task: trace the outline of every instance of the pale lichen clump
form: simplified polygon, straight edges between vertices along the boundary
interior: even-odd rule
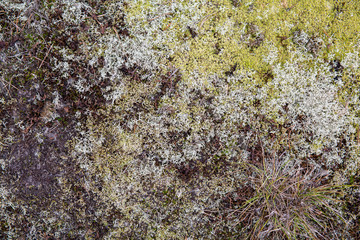
[[[266,85],[264,87],[259,94],[259,98],[263,101],[262,113],[270,117],[276,122],[281,125],[287,125],[293,132],[301,132],[299,139],[299,143],[294,142],[293,145],[297,148],[299,156],[304,157],[310,154],[320,154],[326,147],[337,152],[336,147],[340,141],[339,137],[348,134],[354,134],[355,130],[351,125],[351,121],[354,117],[346,107],[338,101],[337,93],[340,89],[333,82],[333,76],[326,65],[322,64],[309,69],[302,67],[300,63],[294,62],[292,63],[287,63],[282,67],[278,65],[273,68],[274,79]],[[327,164],[331,166],[334,160],[332,156],[331,159]],[[336,161],[341,162],[341,154]],[[326,154],[330,156],[330,153]]]
[[[89,181],[89,189],[93,189],[109,206],[113,206],[120,212],[122,217],[113,221],[113,227],[109,232],[106,239],[123,238],[132,236],[165,239],[170,237],[177,238],[191,237],[198,238],[204,235],[213,238],[209,221],[212,217],[203,214],[209,209],[219,209],[222,202],[222,196],[239,188],[245,177],[238,172],[238,168],[235,163],[233,168],[229,168],[226,174],[221,173],[219,178],[215,170],[209,169],[213,173],[210,178],[198,172],[198,180],[194,179],[185,181],[179,177],[176,168],[171,167],[156,163],[155,159],[149,161],[146,153],[139,153],[143,149],[139,145],[139,139],[134,139],[134,135],[139,136],[141,131],[129,132],[119,135],[117,130],[106,124],[94,125],[89,122],[90,126],[97,126],[89,131],[89,135],[93,136],[92,143],[96,143],[89,158],[84,154],[77,153],[77,157],[83,163],[82,167],[97,179],[103,181],[101,188],[97,188],[98,182]],[[80,138],[78,144],[85,144]],[[214,197],[220,199],[214,202]],[[108,132],[109,128],[114,130]],[[105,130],[101,129],[106,126]]]

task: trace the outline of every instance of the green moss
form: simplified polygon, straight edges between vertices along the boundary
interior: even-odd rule
[[[121,172],[123,167],[130,161],[132,160],[135,155],[140,153],[141,149],[141,139],[137,137],[137,134],[132,133],[120,130],[116,128],[110,120],[105,120],[100,124],[93,124],[91,120],[89,120],[88,125],[90,132],[90,137],[94,139],[93,157],[94,159],[93,165],[102,173],[106,174],[110,171]]]

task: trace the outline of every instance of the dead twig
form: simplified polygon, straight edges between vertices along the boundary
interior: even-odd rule
[[[34,124],[33,120],[31,120],[31,122],[29,126],[22,132],[26,134],[27,132],[28,134],[28,132],[30,129]]]
[[[169,28],[172,23],[171,21],[163,30],[164,31],[165,31]]]
[[[7,80],[3,79],[3,76],[0,80],[2,81],[6,88],[8,92],[8,93],[11,98],[10,89],[11,91],[11,87],[15,88],[15,89],[19,90],[18,88],[11,84],[11,80],[9,81],[5,81]],[[6,87],[6,83],[8,86]]]
[[[18,26],[16,26],[18,25],[13,22],[9,20],[10,23],[15,26],[16,30],[16,34],[17,33],[19,29],[20,30],[22,29]],[[13,34],[13,32],[11,32],[11,37]]]
[[[121,40],[120,37],[119,33],[118,32],[114,26],[112,27],[117,36],[119,40]]]
[[[28,56],[37,60],[40,62],[42,62],[42,59],[39,58],[30,54],[28,54]]]
[[[31,19],[34,14],[32,13],[28,19],[26,23],[24,23],[24,25],[21,30],[20,33],[20,35],[23,31],[26,25],[28,25],[30,23]]]
[[[176,71],[177,73],[179,69],[175,69],[167,79],[169,79],[173,77],[176,73]]]
[[[11,97],[10,91],[8,87],[9,86],[6,86],[5,82],[4,84],[6,89],[10,97]]]
[[[324,33],[329,39],[330,37],[326,31],[324,30],[323,31]]]
[[[53,46],[53,44],[52,44],[46,54],[39,67],[40,69],[43,64],[48,55],[51,50]]]
[[[200,23],[199,28],[199,32],[200,30],[207,19],[211,16],[217,13],[213,13],[211,14],[210,14],[204,17],[204,18]]]

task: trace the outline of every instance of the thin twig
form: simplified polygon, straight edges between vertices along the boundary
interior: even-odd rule
[[[171,21],[165,28],[164,30],[163,28],[163,31],[167,30],[170,26],[172,23]]]
[[[168,77],[168,79],[172,78],[174,75],[179,69],[175,69],[173,73]]]
[[[28,19],[27,21],[22,28],[20,32],[20,35],[22,33],[26,25],[29,24],[34,13],[32,13]]]
[[[200,30],[202,27],[202,26],[207,19],[211,16],[217,13],[213,13],[211,14],[210,14],[206,16],[205,17],[201,22],[199,26],[199,32]]]
[[[18,21],[19,23],[19,18],[17,18],[16,21],[16,23],[14,23],[17,28],[16,31],[17,34],[19,29],[21,32],[21,28],[17,26]]]
[[[8,86],[5,85],[7,84],[4,84],[7,91],[10,97],[11,97],[11,96]]]
[[[18,90],[20,90],[18,88],[11,84],[11,81],[7,81],[3,79],[3,76],[0,80],[4,83],[5,87],[7,82],[8,86],[9,87],[6,87],[7,90],[10,97],[11,97],[10,91],[10,87],[12,87]]]
[[[324,30],[323,31],[324,33],[329,39],[330,37],[326,31]]]
[[[26,132],[27,134],[30,129],[34,124],[33,120],[31,118],[31,121],[30,125],[22,132],[26,134]]]
[[[29,57],[35,58],[37,60],[41,62],[43,60],[35,56],[33,56],[29,54]]]
[[[9,22],[14,25],[16,28],[16,34],[18,30],[21,30],[21,28],[16,25],[16,24],[11,21]]]
[[[39,67],[40,69],[43,64],[49,53],[53,46],[53,44],[52,44],[46,54]]]
[[[120,39],[121,41],[120,36],[118,32],[114,26],[112,27],[114,31],[119,39],[119,41]]]

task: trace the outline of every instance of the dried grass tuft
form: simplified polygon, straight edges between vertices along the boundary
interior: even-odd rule
[[[342,201],[338,199],[345,195],[344,189],[351,187],[350,185],[333,185],[327,182],[327,171],[317,171],[314,166],[310,169],[298,168],[291,174],[287,168],[287,162],[282,162],[280,157],[274,157],[269,161],[263,156],[262,166],[257,166],[250,163],[244,163],[249,170],[252,170],[254,175],[250,179],[255,191],[253,197],[249,199],[238,209],[232,211],[231,216],[236,216],[238,220],[237,224],[244,222],[246,226],[250,226],[251,232],[248,239],[297,239],[301,238],[312,239],[331,239],[336,233],[336,229],[339,229],[338,223],[342,223],[346,226],[346,220],[342,217],[342,213],[335,206]]]

